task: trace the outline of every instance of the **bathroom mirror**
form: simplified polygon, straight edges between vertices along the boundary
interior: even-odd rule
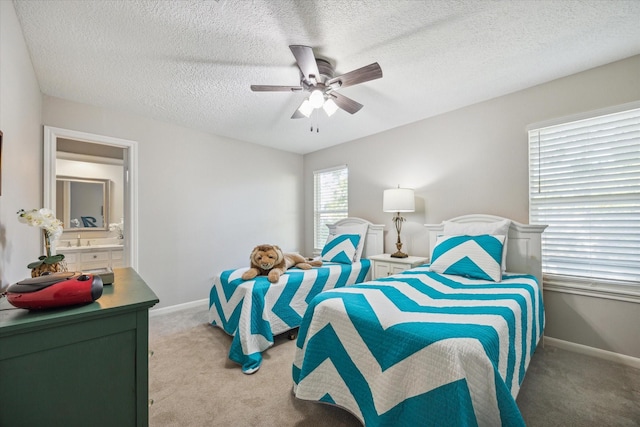
[[[109,223],[109,194],[110,184],[109,180],[66,176],[56,176],[56,210],[58,217],[63,223],[63,231],[86,230],[107,230]]]

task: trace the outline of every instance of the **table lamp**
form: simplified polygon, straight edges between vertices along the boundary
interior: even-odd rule
[[[409,255],[401,251],[402,245],[400,236],[402,224],[406,219],[399,214],[402,212],[415,212],[415,206],[414,189],[398,188],[385,190],[383,194],[383,212],[394,212],[396,213],[393,218],[397,232],[397,252],[391,254],[391,257],[398,258],[405,258]]]

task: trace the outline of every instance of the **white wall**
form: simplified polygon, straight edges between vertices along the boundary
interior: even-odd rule
[[[0,0],[0,129],[4,133],[1,158],[0,233],[0,289],[30,276],[30,270],[25,267],[44,253],[40,229],[28,226],[18,222],[16,212],[20,209],[30,210],[42,207],[42,139],[41,114],[41,94],[39,88],[12,2]]]
[[[159,308],[208,298],[212,277],[224,269],[249,265],[249,255],[254,246],[264,243],[278,244],[286,250],[301,251],[303,243],[302,156],[251,144],[129,114],[46,96],[43,103],[43,124],[51,126],[130,140],[138,141],[139,273],[160,298]]]
[[[344,163],[349,167],[350,215],[363,217],[373,222],[386,224],[385,250],[393,250],[396,237],[390,214],[382,212],[382,190],[399,185],[416,189],[417,212],[404,215],[408,221],[403,225],[402,239],[409,254],[429,256],[429,250],[423,223],[438,223],[445,219],[471,213],[484,213],[508,217],[524,223],[528,223],[528,180],[527,125],[538,122],[640,100],[640,55],[471,106],[355,141],[306,155],[304,159],[305,181],[305,233],[306,251],[312,247],[313,171]],[[638,327],[620,328],[620,325],[640,325],[640,308],[638,304],[550,292],[544,292],[547,303],[547,335],[557,338],[640,358],[640,340]]]

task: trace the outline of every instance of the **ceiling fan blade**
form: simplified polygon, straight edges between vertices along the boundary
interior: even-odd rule
[[[328,80],[326,83],[327,86],[332,86],[332,84],[339,83],[339,87],[346,87],[373,80],[383,77],[382,71],[378,63],[376,62]]]
[[[290,48],[295,58],[299,68],[306,81],[315,84],[319,76],[319,70],[312,48],[307,46],[297,45],[289,45]]]
[[[294,92],[301,91],[303,88],[300,86],[288,86],[266,85],[251,85],[251,90],[255,92]]]
[[[332,91],[329,95],[334,101],[338,107],[351,114],[358,112],[363,106],[363,105],[337,92]]]

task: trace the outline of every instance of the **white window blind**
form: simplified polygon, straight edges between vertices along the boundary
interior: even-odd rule
[[[316,251],[321,250],[325,243],[329,232],[327,225],[348,217],[348,169],[346,165],[342,165],[334,168],[326,169],[314,172],[314,247]]]
[[[640,108],[537,129],[529,130],[529,154],[530,224],[549,224],[542,236],[542,255],[543,273],[548,274],[617,282],[632,285],[640,285]]]

